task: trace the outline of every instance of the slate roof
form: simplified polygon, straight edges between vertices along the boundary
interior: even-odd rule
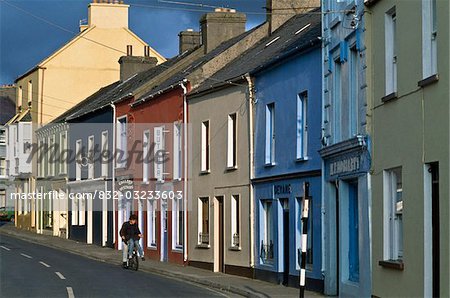
[[[148,81],[162,73],[183,58],[195,51],[196,49],[183,53],[173,58],[146,71],[136,74],[123,82],[119,81],[113,83],[100,89],[52,121],[54,123],[66,121],[73,121],[77,118],[96,111],[108,105],[112,102],[117,102],[144,84]]]
[[[189,66],[175,74],[169,79],[164,82],[158,86],[145,93],[137,100],[132,105],[137,105],[143,102],[147,98],[151,97],[159,93],[164,91],[172,86],[181,82],[188,74],[202,66],[207,62],[219,55],[238,42],[259,28],[262,24],[252,29],[245,32],[231,39],[224,42],[214,49],[205,55],[191,63]]]
[[[242,54],[208,79],[195,89],[191,91],[191,94],[196,94],[221,85],[227,84],[228,81],[232,81],[240,78],[247,73],[255,73],[278,61],[292,54],[299,53],[312,47],[312,46],[320,44],[321,28],[321,14],[313,13],[321,9],[313,10],[311,14],[301,14],[294,16],[269,36],[263,39],[254,46]]]

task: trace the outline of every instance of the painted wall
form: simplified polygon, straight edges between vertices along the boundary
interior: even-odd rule
[[[431,296],[432,282],[430,251],[432,245],[430,219],[430,211],[429,174],[425,165],[434,162],[439,162],[439,185],[440,251],[440,291],[438,296],[444,297],[449,296],[449,234],[449,105],[449,2],[437,0],[437,67],[438,81],[422,88],[418,87],[418,82],[424,79],[422,72],[422,0],[413,1],[381,1],[370,8],[372,28],[367,39],[372,50],[373,61],[371,67],[373,88],[371,94],[374,103],[373,118],[373,182],[372,195],[374,199],[372,213],[373,227],[373,294],[380,297],[409,296]],[[383,232],[384,218],[383,198],[386,187],[383,183],[383,171],[402,166],[403,208],[403,270],[395,270],[380,266],[378,262],[385,258],[383,251],[387,243],[382,239],[387,235]],[[397,87],[397,98],[389,102],[382,102],[381,98],[385,95],[385,13],[396,6],[397,26],[397,60],[398,68]]]

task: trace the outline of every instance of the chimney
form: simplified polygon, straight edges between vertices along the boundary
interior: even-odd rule
[[[120,70],[120,81],[122,82],[128,79],[137,73],[145,71],[152,68],[157,65],[158,61],[156,57],[152,57],[146,56],[147,57],[137,56],[123,56],[119,58]]]
[[[192,29],[187,29],[186,31],[182,31],[178,34],[179,38],[179,54],[180,54],[186,51],[194,48],[200,45],[200,32],[197,32]]]
[[[123,4],[123,1],[113,0],[94,0],[92,4],[91,2],[88,7],[88,22],[87,26],[90,27],[95,26],[99,28],[128,28],[128,11],[129,5]]]
[[[237,13],[235,9],[221,8],[216,8],[214,12],[203,15],[200,20],[202,43],[205,48],[205,53],[208,53],[222,43],[245,32],[246,15],[242,13]]]
[[[320,7],[320,0],[266,0],[267,21],[269,24],[269,33],[271,34],[288,20],[297,14],[304,13],[314,9]]]

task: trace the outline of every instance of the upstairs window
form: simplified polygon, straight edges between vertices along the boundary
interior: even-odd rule
[[[297,152],[296,156],[299,160],[307,158],[308,152],[308,120],[307,116],[308,102],[308,92],[304,92],[299,94],[297,98]]]
[[[203,121],[201,127],[201,170],[202,172],[206,172],[210,170],[210,122],[208,121]]]
[[[101,176],[104,177],[108,177],[108,170],[109,152],[108,135],[108,131],[103,131],[101,137]]]
[[[33,85],[31,79],[28,83],[28,105],[30,105],[32,101],[33,95]]]
[[[92,135],[93,136],[89,136],[88,141],[88,179],[93,179],[95,174],[94,161],[94,136]]]
[[[82,160],[82,140],[80,139],[79,138],[76,142],[76,149],[75,147],[76,153],[76,180],[81,180],[81,176],[82,164],[81,166]]]
[[[423,57],[422,61],[423,65],[423,78],[425,79],[437,73],[437,15],[436,0],[422,0],[422,53]]]
[[[275,103],[271,103],[266,105],[265,118],[266,123],[265,132],[265,165],[274,165],[275,161],[275,107]]]
[[[358,114],[358,110],[359,88],[360,90],[359,81],[359,54],[355,46],[350,50],[349,65],[350,69],[349,80],[350,95],[349,102],[349,130],[350,138],[358,134],[359,119]]]
[[[143,171],[142,178],[144,183],[146,183],[149,181],[150,165],[150,131],[146,129],[143,133]]]
[[[385,92],[387,96],[393,93],[397,92],[397,20],[395,7],[386,13],[385,20],[385,80],[386,78],[385,87]]]
[[[68,155],[67,157],[68,152],[67,151],[68,147],[67,142],[67,132],[61,132],[60,137],[60,169],[59,169],[61,174],[67,174],[67,163]]]
[[[173,129],[174,127],[173,136],[174,140],[173,141],[173,179],[177,180],[181,179],[182,174],[182,147],[183,149],[182,142],[182,124],[180,123],[174,123]]]
[[[121,168],[125,168],[126,166],[127,152],[127,119],[126,117],[122,117],[117,120],[117,150],[118,148],[117,157],[117,167]]]
[[[237,115],[238,114],[235,113],[228,115],[228,119],[227,123],[228,125],[227,129],[228,133],[227,142],[227,167],[230,168],[235,168],[237,165],[237,160],[236,162],[237,156]]]

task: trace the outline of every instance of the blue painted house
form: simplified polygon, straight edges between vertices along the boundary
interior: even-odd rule
[[[365,20],[365,8],[363,0],[322,1],[323,23],[323,112],[323,130],[321,155],[323,159],[323,195],[324,223],[323,230],[325,294],[347,297],[371,297],[370,201],[370,139],[368,135],[367,99],[366,64],[366,49],[364,44]]]
[[[323,290],[321,231],[321,159],[319,154],[321,129],[321,43],[320,39],[321,29],[321,20],[319,15],[312,14],[299,17],[291,26],[293,32],[287,29],[274,36],[273,43],[284,43],[293,36],[298,39],[274,61],[252,72],[255,84],[254,127],[254,176],[252,180],[254,191],[256,221],[255,250],[255,276],[259,278],[289,285],[298,285],[301,256],[301,243],[302,225],[301,221],[302,199],[308,183],[311,202],[309,217],[307,249],[307,287],[319,291]]]

